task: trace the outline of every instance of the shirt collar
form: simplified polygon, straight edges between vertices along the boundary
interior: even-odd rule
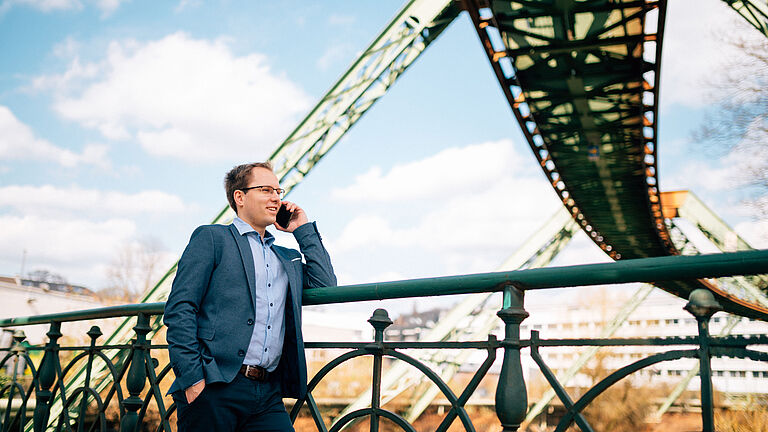
[[[261,240],[259,233],[254,230],[250,225],[238,217],[234,217],[233,223],[240,234],[241,235],[246,235],[250,233],[256,235],[257,239]],[[273,235],[267,231],[265,231],[264,242],[267,246],[271,246],[275,239]]]

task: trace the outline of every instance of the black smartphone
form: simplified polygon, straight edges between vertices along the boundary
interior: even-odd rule
[[[282,204],[277,213],[276,218],[276,224],[283,228],[287,228],[290,222],[292,216],[292,212],[288,211],[285,204]]]

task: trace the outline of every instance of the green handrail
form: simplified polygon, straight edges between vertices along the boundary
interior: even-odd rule
[[[522,290],[529,290],[568,287],[639,282],[653,283],[675,280],[711,278],[738,275],[751,275],[768,273],[768,249],[692,256],[670,256],[628,260],[606,263],[543,268],[408,280],[310,289],[303,292],[303,304],[314,305],[390,299],[502,291],[506,285],[513,285]],[[158,315],[163,312],[164,302],[115,306],[77,311],[4,319],[0,320],[0,328],[13,326],[120,317],[140,314]],[[765,316],[755,317],[766,320]]]

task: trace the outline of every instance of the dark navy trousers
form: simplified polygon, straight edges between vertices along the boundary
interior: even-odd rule
[[[280,384],[273,379],[265,382],[251,380],[238,373],[232,383],[220,383],[206,384],[204,391],[189,405],[183,391],[174,392],[172,396],[177,406],[177,428],[179,432],[293,432],[294,429],[281,398]]]

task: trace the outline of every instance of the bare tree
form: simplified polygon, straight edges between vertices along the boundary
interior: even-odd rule
[[[107,270],[108,286],[97,293],[102,298],[110,301],[129,302],[135,302],[139,296],[153,286],[159,276],[163,248],[160,242],[154,238],[145,238],[140,240],[126,243],[120,247]]]
[[[768,213],[768,39],[757,32],[728,34],[726,42],[743,55],[726,61],[707,85],[710,87],[712,99],[716,102],[716,107],[709,112],[703,125],[694,135],[695,140],[709,143],[710,150],[732,160],[738,168],[734,181],[750,189],[751,195],[749,203],[755,207],[759,216]]]
[[[34,270],[27,273],[26,278],[34,281],[41,282],[51,283],[56,284],[68,284],[67,279],[58,273],[54,273],[48,270],[42,269],[37,269],[39,270]]]

